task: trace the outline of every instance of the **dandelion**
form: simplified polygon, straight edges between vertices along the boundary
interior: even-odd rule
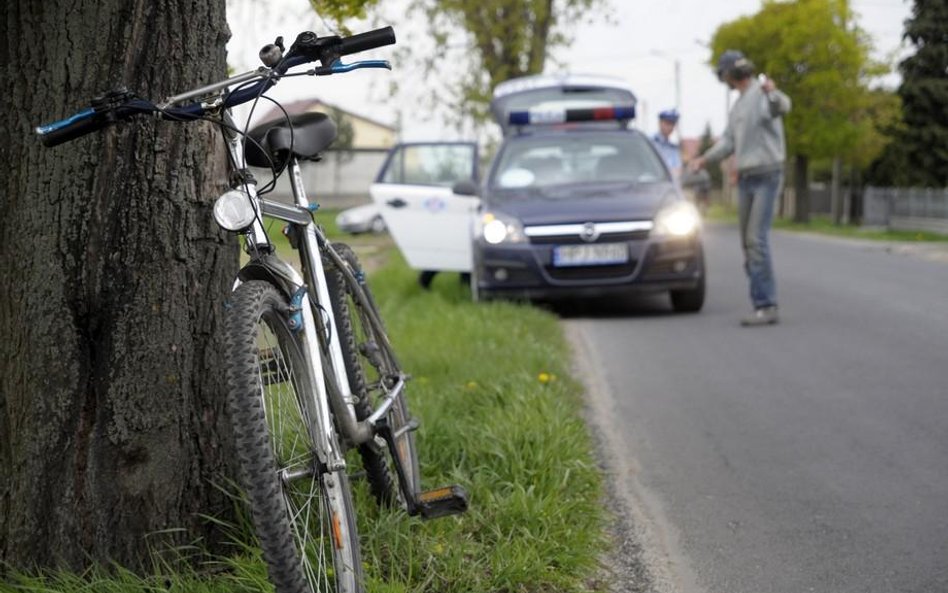
[[[545,384],[549,383],[552,379],[552,378],[551,374],[545,372],[541,372],[538,376],[538,381],[539,379],[540,383]]]
[[[470,381],[466,384],[466,388],[469,390],[473,390],[477,388],[478,384],[474,381]]]

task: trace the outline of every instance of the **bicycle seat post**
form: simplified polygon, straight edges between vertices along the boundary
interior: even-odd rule
[[[310,209],[310,204],[306,194],[304,186],[302,181],[301,168],[299,161],[295,155],[289,155],[288,167],[290,174],[290,182],[295,204],[301,208]]]

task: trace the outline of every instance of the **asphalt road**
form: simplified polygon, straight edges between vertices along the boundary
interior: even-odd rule
[[[593,308],[566,314],[565,323],[589,386],[590,419],[601,440],[615,498],[630,519],[656,590],[717,593],[818,592],[948,592],[948,252],[904,253],[903,248],[775,232],[773,240],[782,323],[774,327],[740,328],[737,320],[749,310],[736,228],[720,226],[706,230],[710,288],[705,310],[697,315],[672,315],[665,299],[643,299],[618,309]]]

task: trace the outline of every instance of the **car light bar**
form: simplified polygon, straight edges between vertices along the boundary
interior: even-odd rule
[[[558,124],[572,122],[603,121],[621,121],[635,119],[635,105],[626,106],[615,106],[591,108],[579,108],[556,110],[544,110],[514,111],[509,113],[509,124],[518,126],[529,125]]]

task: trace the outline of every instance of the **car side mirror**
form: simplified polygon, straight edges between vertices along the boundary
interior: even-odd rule
[[[478,186],[472,179],[467,179],[456,182],[452,187],[453,193],[460,196],[478,196]]]

